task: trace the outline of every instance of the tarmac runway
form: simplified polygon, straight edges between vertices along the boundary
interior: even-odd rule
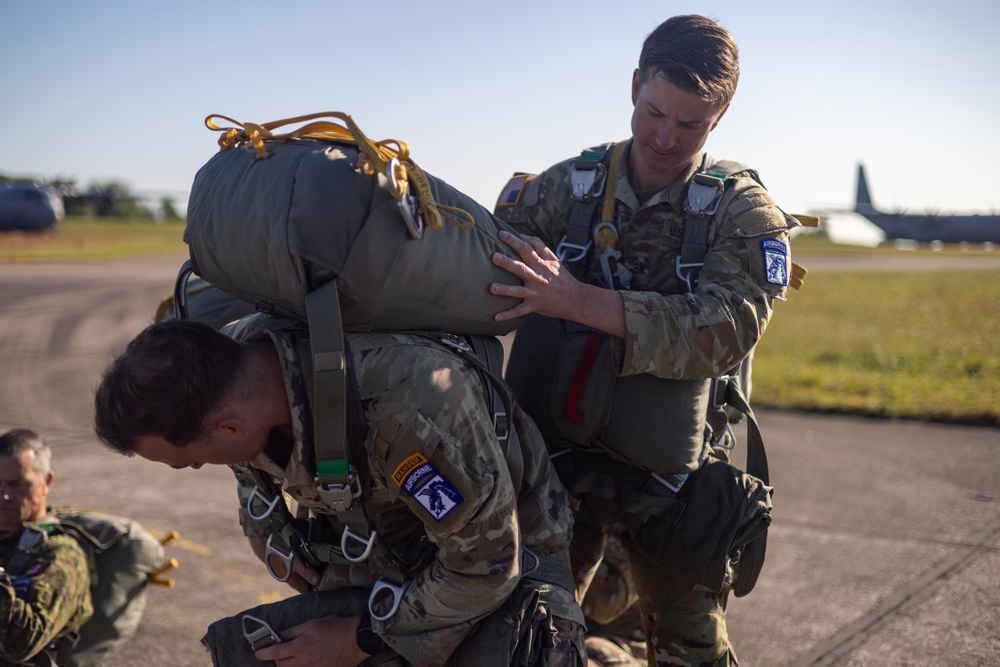
[[[767,445],[775,503],[767,560],[756,589],[748,596],[730,601],[730,631],[742,665],[801,667],[816,665],[898,667],[918,665],[1000,665],[1000,430],[760,410],[758,416]],[[114,659],[113,666],[208,666],[210,661],[198,642],[210,622],[292,592],[271,578],[246,546],[238,525],[233,478],[224,466],[182,471],[112,453],[98,445],[91,429],[93,388],[108,358],[149,322],[159,300],[170,292],[183,255],[93,264],[3,264],[0,274],[0,430],[22,425],[42,432],[53,447],[56,477],[51,504],[94,508],[135,518],[157,535],[177,530],[181,537],[167,545],[167,554],[179,561],[174,588],[151,587],[139,636]]]

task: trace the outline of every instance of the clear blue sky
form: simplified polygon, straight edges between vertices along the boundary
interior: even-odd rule
[[[1000,192],[990,166],[1000,155],[1000,4],[994,0],[879,2],[870,0],[741,2],[450,1],[260,2],[141,2],[118,0],[0,0],[0,174],[72,178],[84,186],[95,180],[121,180],[139,193],[172,194],[183,207],[195,171],[216,151],[215,135],[201,124],[213,112],[256,123],[319,111],[349,112],[370,137],[406,140],[416,163],[490,207],[512,171],[536,172],[591,145],[629,136],[630,80],[644,36],[669,15],[696,12],[716,18],[732,32],[741,48],[742,78],[730,111],[708,141],[709,153],[753,165],[785,210],[800,213],[821,206],[848,207],[853,201],[857,163],[865,164],[876,205],[889,209],[1000,212]]]

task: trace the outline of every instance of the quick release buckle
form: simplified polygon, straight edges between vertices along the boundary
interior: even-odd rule
[[[570,173],[571,198],[575,200],[580,201],[599,196],[603,191],[608,171],[600,161],[580,159],[574,165]]]
[[[685,208],[686,212],[702,215],[711,215],[716,212],[724,192],[725,178],[714,175],[708,172],[698,172],[693,178],[689,186]]]
[[[354,499],[361,496],[361,488],[356,469],[352,466],[349,466],[348,478],[346,483],[329,482],[317,484],[317,492],[323,502],[337,513],[346,512],[353,506]]]

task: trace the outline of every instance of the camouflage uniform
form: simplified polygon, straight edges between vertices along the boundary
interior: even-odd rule
[[[33,664],[32,659],[61,637],[77,632],[93,613],[90,591],[90,577],[87,558],[83,550],[73,537],[63,534],[48,535],[50,526],[44,518],[41,522],[25,523],[26,529],[43,531],[48,537],[31,551],[19,572],[0,572],[0,665],[15,664]],[[17,559],[18,545],[22,532],[0,535],[0,567],[12,568]],[[43,660],[39,660],[39,664],[49,664]]]
[[[671,185],[640,203],[626,175],[631,139],[620,154],[616,182],[606,184],[606,197],[615,197],[614,220],[619,239],[616,247],[631,275],[630,288],[621,291],[625,313],[625,339],[611,338],[617,375],[622,376],[648,373],[660,378],[689,380],[716,377],[732,368],[751,352],[771,318],[773,299],[784,299],[787,283],[768,276],[766,247],[788,249],[789,230],[798,223],[781,211],[758,181],[742,173],[730,177],[709,235],[708,249],[695,293],[689,295],[674,267],[681,251],[688,186],[695,173],[713,161],[706,155],[695,159],[691,167]],[[631,549],[627,533],[623,543],[629,555],[650,644],[650,654],[658,665],[711,665],[735,662],[725,628],[726,591],[721,595],[695,590],[684,582],[671,582],[656,566]],[[570,173],[576,158],[561,162],[528,181],[515,204],[499,203],[495,213],[523,234],[538,236],[553,251],[565,234],[571,207]],[[620,523],[619,509],[583,494],[578,512],[571,553],[580,599],[585,592],[600,561],[607,531]],[[592,251],[588,275],[600,275],[597,253]],[[565,449],[558,436],[546,437],[553,452]]]
[[[524,459],[524,487],[531,490],[518,498],[497,439],[480,377],[473,368],[447,348],[420,335],[350,333],[347,338],[369,432],[365,443],[373,489],[364,502],[365,512],[384,543],[402,553],[416,533],[423,531],[436,548],[436,556],[409,582],[397,612],[385,622],[373,621],[373,627],[391,648],[415,665],[442,665],[479,621],[502,604],[519,581],[521,544],[542,555],[567,552],[573,519],[567,493],[550,467],[540,433],[518,408],[513,418]],[[335,513],[320,499],[304,453],[312,450],[310,427],[303,423],[304,384],[295,346],[282,334],[270,333],[280,357],[293,418],[294,445],[290,461],[283,466],[265,452],[248,464],[279,481],[285,494],[314,513],[329,515],[338,526]],[[583,618],[570,590],[557,588],[550,607],[558,629],[549,665],[583,665]],[[414,461],[426,461],[442,479],[437,494],[411,496],[394,473]],[[376,579],[366,563],[350,565],[326,565],[319,589],[373,585]],[[240,340],[242,322],[223,332]],[[248,536],[254,533],[252,522],[243,522]]]

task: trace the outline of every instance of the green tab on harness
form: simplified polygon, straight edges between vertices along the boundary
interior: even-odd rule
[[[345,459],[337,460],[316,460],[317,475],[321,478],[328,476],[348,475],[350,471],[349,462]]]

